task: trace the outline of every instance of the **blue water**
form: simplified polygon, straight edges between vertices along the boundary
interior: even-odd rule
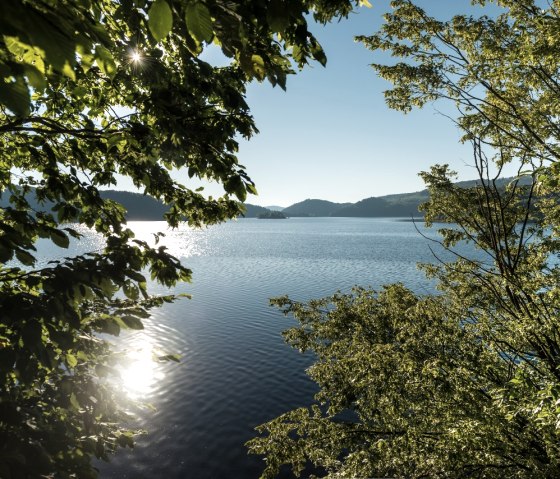
[[[134,410],[135,418],[130,425],[147,430],[133,451],[122,451],[108,464],[99,464],[101,478],[257,478],[264,467],[261,458],[247,455],[244,443],[255,435],[254,427],[292,408],[312,403],[316,387],[305,375],[305,368],[311,364],[312,357],[292,350],[282,341],[281,332],[295,323],[268,305],[268,298],[284,294],[302,300],[326,296],[338,290],[347,291],[356,284],[377,288],[386,283],[401,282],[420,293],[433,293],[434,287],[416,267],[416,262],[434,262],[429,246],[435,246],[420,234],[412,222],[387,219],[343,218],[294,218],[286,220],[243,219],[202,230],[181,229],[167,232],[163,242],[193,270],[193,283],[178,286],[174,292],[193,294],[192,300],[185,299],[156,310],[143,331],[125,334],[116,345],[131,356],[122,370],[131,397],[151,406]],[[130,224],[140,238],[150,239],[152,233],[166,228],[159,222],[138,222]],[[182,362],[159,364],[150,360],[153,349],[181,354]],[[96,238],[90,234],[80,249],[96,249]],[[429,237],[436,238],[436,232],[417,225]],[[152,284],[152,292],[165,293],[163,288]]]

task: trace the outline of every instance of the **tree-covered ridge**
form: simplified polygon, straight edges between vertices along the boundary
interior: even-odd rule
[[[419,210],[420,205],[428,199],[428,192],[423,192],[416,194],[416,193],[397,195],[392,195],[391,200],[388,200],[384,197],[373,197],[362,200],[354,204],[340,208],[332,212],[330,216],[339,217],[413,217],[422,215]]]
[[[418,192],[394,194],[378,197],[367,198],[356,203],[336,203],[324,200],[305,200],[282,209],[285,214],[292,217],[410,217],[422,215],[420,205],[429,200],[429,190],[423,190]],[[148,195],[126,191],[112,190],[100,190],[101,198],[111,200],[121,205],[124,209],[125,218],[130,221],[160,221],[168,211],[170,207]],[[55,204],[49,201],[39,203],[35,190],[30,188],[25,198],[33,211],[51,212]],[[256,218],[260,214],[266,214],[270,211],[275,211],[264,207],[244,202],[240,207],[244,209],[238,216],[248,218]],[[465,188],[478,184],[476,180],[456,182],[457,186]],[[500,178],[497,184],[502,188],[513,181],[513,178]],[[0,207],[6,208],[10,205],[7,197],[0,195]],[[520,184],[530,184],[530,178],[520,178]]]
[[[100,198],[114,201],[124,207],[124,216],[127,221],[161,221],[169,210],[170,206],[149,196],[144,194],[125,191],[111,190],[100,190]],[[31,189],[25,197],[32,210],[50,213],[55,205],[53,202],[45,202],[39,203],[34,189]],[[265,213],[269,211],[267,208],[247,203],[242,203],[243,212],[239,216],[250,218],[255,218],[260,213]],[[5,208],[9,206],[9,201],[4,197],[0,196],[0,207]]]
[[[292,217],[408,217],[423,216],[420,206],[429,200],[429,191],[426,189],[419,192],[394,194],[367,198],[354,203],[336,203],[328,201],[315,199],[308,199],[294,204],[281,211]],[[468,188],[481,183],[481,180],[469,180],[454,183],[461,188]],[[516,179],[509,177],[497,179],[496,184],[499,188],[504,188]],[[531,177],[518,179],[521,185],[531,184]]]
[[[331,202],[326,200],[316,199],[307,199],[303,201],[296,203],[285,208],[282,211],[286,214],[293,217],[303,217],[307,216],[312,217],[320,217],[331,216],[333,212],[346,205],[344,204]]]

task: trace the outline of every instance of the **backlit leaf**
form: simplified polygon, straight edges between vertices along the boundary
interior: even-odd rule
[[[129,315],[125,315],[121,317],[121,318],[124,323],[128,328],[136,330],[140,330],[144,329],[144,327],[142,321],[137,317]]]
[[[213,36],[213,27],[210,13],[207,7],[203,3],[197,2],[188,4],[186,10],[186,20],[189,31],[193,36],[197,40],[200,42],[205,41],[209,44],[212,40]]]
[[[70,404],[77,410],[81,409],[80,408],[80,404],[75,394],[73,393],[71,393],[69,400],[70,400]]]
[[[130,281],[126,281],[128,282],[123,286],[123,291],[128,298],[133,300],[137,300],[139,296],[139,294],[138,287]]]
[[[25,68],[26,75],[28,79],[30,85],[37,90],[41,91],[45,88],[47,84],[46,77],[39,69],[32,65],[26,65]]]
[[[259,80],[263,79],[265,75],[265,66],[263,58],[259,55],[254,54],[256,55],[252,55],[251,59],[252,63],[252,68],[255,75]]]
[[[76,357],[72,354],[68,353],[67,355],[66,353],[66,360],[69,366],[73,368],[78,364],[78,361]]]
[[[96,46],[96,63],[100,70],[108,76],[113,77],[116,72],[116,64],[110,51],[106,48],[100,45]]]
[[[166,0],[156,0],[149,9],[148,14],[148,23],[151,34],[158,42],[164,39],[171,31],[173,24],[173,15],[170,7]]]

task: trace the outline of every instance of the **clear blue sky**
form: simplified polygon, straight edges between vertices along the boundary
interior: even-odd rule
[[[252,83],[248,89],[247,100],[261,133],[248,142],[242,141],[239,157],[252,179],[256,182],[259,195],[249,197],[247,201],[254,204],[286,206],[308,198],[316,198],[339,202],[355,202],[368,197],[422,190],[424,185],[416,173],[436,163],[449,163],[459,174],[461,179],[471,179],[476,176],[472,166],[471,146],[459,144],[460,133],[452,123],[436,111],[446,109],[446,105],[442,103],[416,110],[407,115],[387,109],[382,93],[390,85],[377,77],[369,64],[384,59],[353,40],[355,35],[373,33],[381,23],[381,15],[389,9],[389,0],[371,0],[373,8],[362,8],[348,19],[323,27],[318,25],[313,29],[329,58],[326,69],[316,64],[289,78],[286,92],[267,83]],[[419,0],[418,4],[434,15],[443,19],[458,13],[480,13],[480,7],[472,7],[469,0]],[[217,194],[220,190],[211,186],[206,188],[207,194]]]

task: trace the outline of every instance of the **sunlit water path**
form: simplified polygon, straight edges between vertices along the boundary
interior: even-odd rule
[[[338,290],[347,291],[356,284],[378,288],[384,283],[401,282],[420,293],[433,292],[433,286],[416,267],[416,263],[433,261],[429,241],[421,236],[412,222],[387,219],[315,218],[293,218],[286,220],[245,219],[201,230],[182,229],[167,232],[162,242],[193,271],[193,283],[177,286],[176,292],[193,294],[192,300],[184,299],[154,311],[144,331],[123,334],[117,346],[126,352],[121,369],[124,387],[130,397],[152,406],[138,410],[135,425],[148,431],[133,451],[122,451],[108,464],[99,464],[102,478],[257,478],[264,467],[260,458],[247,455],[244,443],[254,436],[254,427],[292,408],[311,403],[316,388],[304,374],[312,358],[292,350],[282,341],[281,332],[294,322],[268,306],[268,298],[285,294],[304,300],[328,295]],[[139,238],[149,240],[156,231],[166,230],[163,222],[137,222],[130,225]],[[179,353],[182,358],[180,363],[158,363],[151,360],[154,353]],[[80,251],[99,248],[98,240],[91,233],[79,247]],[[151,285],[154,293],[168,293],[158,285]],[[420,229],[435,239],[435,231]]]

